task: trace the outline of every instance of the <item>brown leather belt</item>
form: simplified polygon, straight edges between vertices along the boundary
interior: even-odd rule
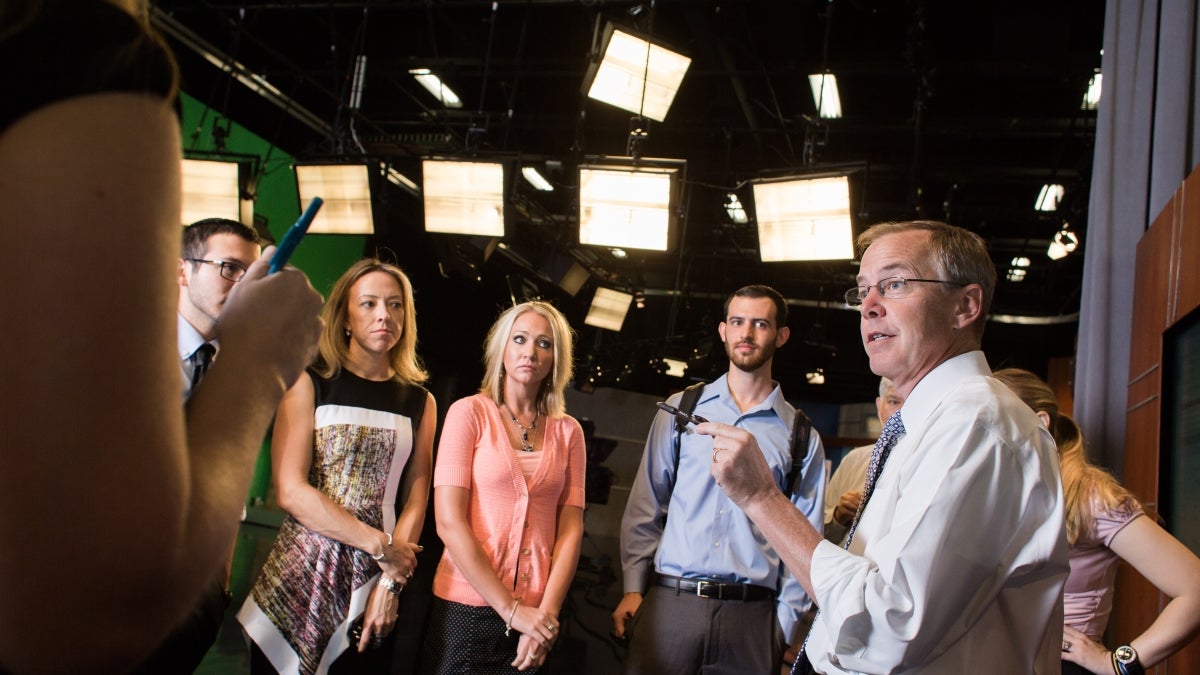
[[[746,584],[728,583],[702,579],[685,578],[661,574],[655,574],[655,584],[661,586],[673,589],[678,593],[683,593],[711,599],[752,601],[773,600],[777,596],[774,589],[761,586]]]

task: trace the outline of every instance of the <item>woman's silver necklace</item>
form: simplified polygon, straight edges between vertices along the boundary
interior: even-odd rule
[[[535,410],[535,414],[533,419],[528,427],[523,426],[518,420],[512,410],[508,409],[512,421],[516,427],[520,430],[522,437],[522,444],[521,451],[526,452],[534,452],[534,445],[530,438],[530,434],[535,430],[537,420],[541,410]]]

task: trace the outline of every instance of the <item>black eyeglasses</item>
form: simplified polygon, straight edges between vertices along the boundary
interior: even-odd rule
[[[220,260],[192,259],[184,259],[187,261],[195,263],[203,263],[215,265],[219,267],[219,272],[222,277],[233,282],[237,282],[243,277],[248,269],[240,263]]]
[[[880,297],[887,298],[899,298],[909,295],[912,291],[911,282],[948,284],[964,288],[968,284],[959,282],[931,279],[922,279],[898,277],[888,277],[873,285],[865,286],[859,286],[846,290],[844,297],[846,303],[851,306],[860,306],[866,299],[871,288],[876,289]]]

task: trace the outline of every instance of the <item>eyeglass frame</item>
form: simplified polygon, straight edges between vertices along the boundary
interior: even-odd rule
[[[219,273],[221,277],[232,282],[237,283],[247,273],[247,267],[238,262],[219,260],[214,260],[191,258],[185,258],[184,261],[195,263],[203,263],[215,265],[219,267]],[[232,278],[225,273],[227,268],[240,271],[236,278]]]
[[[861,306],[866,300],[872,288],[876,289],[880,298],[888,297],[883,288],[884,283],[899,280],[904,288],[910,282],[937,283],[957,286],[961,288],[966,287],[969,283],[934,279],[911,278],[900,276],[892,276],[882,279],[874,284],[853,287],[844,292],[844,300],[848,306]]]

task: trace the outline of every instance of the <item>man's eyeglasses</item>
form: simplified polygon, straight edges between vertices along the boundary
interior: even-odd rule
[[[860,306],[866,299],[871,288],[875,288],[881,298],[900,298],[911,294],[913,288],[909,285],[914,282],[948,284],[960,287],[966,286],[968,284],[958,282],[932,279],[922,279],[898,277],[888,277],[873,285],[865,286],[857,286],[846,291],[844,297],[847,304],[851,306]]]
[[[194,259],[184,259],[189,262],[210,264],[218,266],[220,275],[229,281],[236,282],[242,278],[248,269],[240,263],[227,261],[218,260]]]

